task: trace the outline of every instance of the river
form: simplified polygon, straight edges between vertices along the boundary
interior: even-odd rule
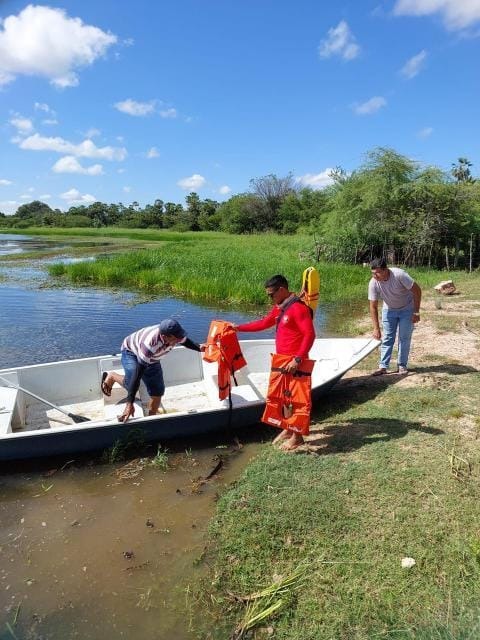
[[[22,464],[0,468],[0,640],[17,638],[59,640],[74,638],[99,640],[113,635],[136,640],[185,640],[194,638],[203,609],[201,602],[192,602],[191,583],[197,583],[205,570],[202,561],[207,523],[213,515],[216,494],[237,478],[260,445],[263,431],[252,429],[233,442],[221,434],[215,439],[169,444],[167,471],[152,465],[152,456],[105,465],[96,457]],[[69,245],[24,236],[0,235],[0,255],[20,256],[28,251],[48,250],[48,259],[0,261],[0,368],[117,352],[126,334],[171,315],[180,321],[192,339],[203,342],[213,317],[240,323],[254,316],[224,308],[207,308],[169,297],[146,301],[133,294],[89,288],[57,288],[44,268],[47,261],[73,259],[62,253]],[[202,481],[222,459],[221,470],[210,479]],[[317,312],[317,327],[322,327],[326,317]]]

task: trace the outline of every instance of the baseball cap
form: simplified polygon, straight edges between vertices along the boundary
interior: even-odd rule
[[[165,335],[172,335],[176,337],[181,339],[186,337],[186,332],[179,323],[175,320],[171,318],[163,319],[159,324],[159,328],[161,333]]]

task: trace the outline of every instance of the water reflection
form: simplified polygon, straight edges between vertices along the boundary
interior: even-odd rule
[[[3,263],[0,271],[6,278],[0,285],[0,368],[103,354],[118,353],[124,337],[138,328],[155,324],[165,317],[175,317],[185,328],[192,339],[201,342],[205,340],[211,320],[217,318],[237,323],[247,321],[259,315],[220,307],[206,307],[190,303],[177,298],[167,297],[145,302],[135,295],[128,293],[117,293],[90,288],[41,288],[53,281],[42,267],[47,261],[36,261],[32,264]],[[318,334],[322,329],[326,318],[319,309],[315,318]],[[261,337],[274,337],[274,329],[262,332]],[[0,239],[0,244],[10,242],[4,234]],[[20,244],[25,242],[21,236],[16,238]],[[252,339],[261,334],[251,334]]]
[[[205,441],[183,444],[171,470],[164,474],[148,466],[136,476],[121,478],[118,466],[80,466],[28,472],[18,464],[12,470],[0,469],[0,593],[1,597],[0,638],[11,637],[4,622],[18,618],[14,633],[20,638],[90,638],[94,640],[114,636],[144,640],[185,640],[192,637],[185,601],[187,585],[198,577],[203,568],[194,562],[202,555],[208,521],[214,511],[214,497],[220,483],[227,484],[237,478],[259,445],[248,444],[229,458],[219,477],[200,486],[195,479],[209,474],[214,456],[229,452]],[[213,317],[240,323],[258,315],[220,307],[208,308],[169,297],[146,302],[129,293],[117,293],[88,288],[41,288],[53,282],[42,268],[46,260],[26,263],[4,263],[0,268],[6,280],[0,283],[0,368],[117,352],[126,333],[154,323],[169,315],[177,318],[195,341],[203,341]],[[0,251],[31,250],[31,238],[0,236]],[[317,331],[323,327],[325,316],[317,311]],[[225,435],[216,444],[231,445],[231,438]],[[273,330],[259,335],[273,337]],[[260,439],[257,426],[252,437]],[[184,452],[185,446],[193,446],[193,451]]]
[[[49,250],[66,247],[67,243],[56,240],[49,240],[41,238],[35,238],[23,235],[5,234],[0,234],[0,255],[9,255],[40,250]]]

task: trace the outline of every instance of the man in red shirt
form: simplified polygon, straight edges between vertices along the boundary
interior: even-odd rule
[[[276,336],[275,341],[277,354],[286,355],[293,357],[286,366],[287,372],[294,373],[304,358],[308,358],[308,354],[315,339],[315,332],[310,308],[306,305],[293,293],[289,291],[288,280],[281,274],[274,276],[265,282],[266,293],[275,305],[268,315],[261,319],[245,324],[234,326],[237,331],[246,332],[252,332],[261,331],[276,326]],[[274,439],[273,443],[281,442],[281,448],[285,450],[293,450],[304,442],[303,436],[292,431],[285,429]]]

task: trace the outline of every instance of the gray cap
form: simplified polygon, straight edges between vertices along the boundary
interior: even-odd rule
[[[179,339],[185,338],[187,334],[180,324],[175,320],[171,318],[163,319],[159,324],[160,332],[164,335],[172,335]]]

